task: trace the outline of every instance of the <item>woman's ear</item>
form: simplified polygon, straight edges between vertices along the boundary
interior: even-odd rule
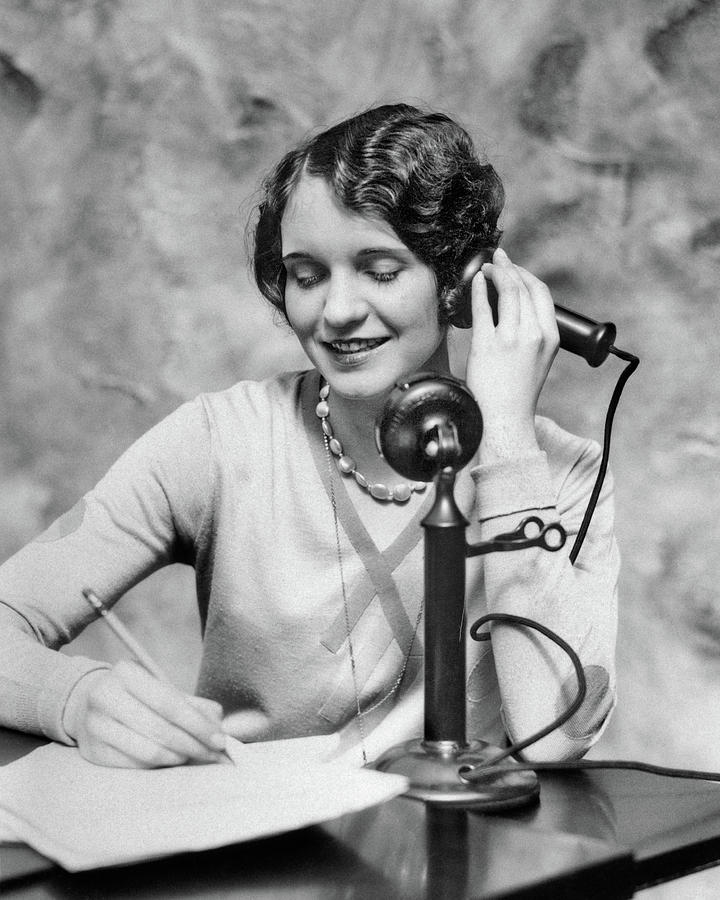
[[[441,310],[445,310],[446,320],[452,326],[466,329],[472,327],[472,299],[471,288],[472,280],[482,267],[484,263],[492,260],[494,248],[488,247],[474,254],[465,265],[456,286],[447,290],[441,299]],[[487,280],[488,299],[493,309],[493,318],[497,325],[497,293],[493,284]]]
[[[446,289],[439,299],[440,317],[441,324],[447,324],[454,327],[466,329],[472,327],[472,313],[470,285],[459,282],[455,287]]]

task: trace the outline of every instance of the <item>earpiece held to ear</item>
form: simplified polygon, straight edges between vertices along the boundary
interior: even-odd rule
[[[555,313],[559,331],[561,348],[584,358],[590,366],[597,367],[607,359],[616,337],[616,326],[612,323],[599,323],[567,308],[555,304]],[[491,251],[477,253],[466,265],[461,278],[461,299],[450,323],[459,328],[472,328],[472,315],[470,283],[485,262],[490,261]],[[498,318],[497,305],[498,297],[496,288],[490,280],[486,280],[489,301],[493,312],[493,320],[496,325]]]

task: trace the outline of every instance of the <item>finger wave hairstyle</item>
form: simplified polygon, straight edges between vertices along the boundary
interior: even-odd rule
[[[264,181],[254,229],[253,266],[255,278],[262,295],[287,319],[284,300],[285,270],[282,261],[281,220],[291,193],[304,173],[324,178],[331,185],[339,202],[351,211],[386,221],[408,248],[434,272],[438,290],[440,323],[450,323],[459,298],[458,281],[465,265],[478,251],[493,251],[502,236],[497,224],[505,200],[502,182],[492,166],[479,158],[468,132],[444,114],[425,112],[407,104],[377,106],[312,137],[285,155]]]

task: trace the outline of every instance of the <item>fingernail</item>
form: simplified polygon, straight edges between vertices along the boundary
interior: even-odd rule
[[[502,248],[498,247],[495,252],[495,255],[499,255],[502,258],[508,258],[506,253]]]

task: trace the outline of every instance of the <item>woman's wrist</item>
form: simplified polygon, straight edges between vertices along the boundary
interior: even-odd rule
[[[85,715],[87,704],[88,695],[93,688],[97,680],[107,674],[108,669],[104,667],[99,669],[93,669],[82,676],[74,686],[67,699],[62,718],[62,725],[67,737],[76,743],[80,724]]]
[[[479,521],[484,521],[508,515],[522,513],[524,517],[533,511],[548,510],[556,504],[556,496],[549,469],[546,453],[538,448],[514,456],[500,457],[490,462],[481,462],[469,470],[475,484]]]
[[[478,454],[478,464],[483,465],[489,465],[499,462],[528,456],[538,451],[539,447],[533,419],[517,419],[509,417],[505,418],[483,419],[483,433]]]

